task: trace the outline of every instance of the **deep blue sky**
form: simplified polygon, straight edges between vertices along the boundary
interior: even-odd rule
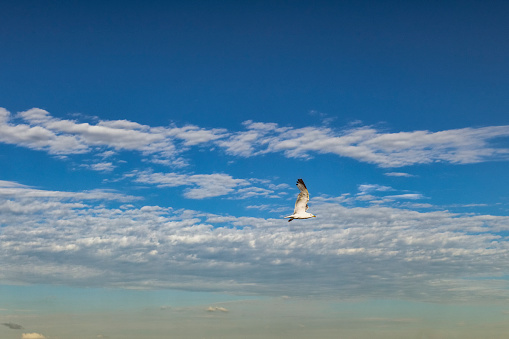
[[[110,119],[127,118],[143,123],[153,123],[165,115],[171,120],[208,126],[236,127],[242,121],[256,117],[258,121],[292,122],[298,126],[308,125],[306,112],[315,110],[339,117],[340,124],[359,119],[369,124],[387,121],[397,129],[438,129],[507,123],[507,63],[509,48],[505,37],[509,27],[506,19],[507,4],[503,2],[453,1],[431,3],[395,1],[373,2],[255,2],[244,4],[223,1],[173,2],[20,2],[2,4],[1,25],[2,104],[15,112],[32,105],[63,114],[75,111]]]

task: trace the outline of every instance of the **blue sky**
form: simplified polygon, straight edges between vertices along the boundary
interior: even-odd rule
[[[172,334],[189,338],[337,338],[503,337],[508,329],[509,182],[507,172],[509,156],[509,86],[508,5],[501,1],[383,2],[261,1],[241,3],[230,1],[163,2],[159,1],[69,1],[61,3],[20,2],[0,4],[0,324],[0,337],[9,339],[102,338],[162,338]],[[316,219],[288,221],[282,218],[293,211],[297,178],[303,178],[311,194],[309,206]]]

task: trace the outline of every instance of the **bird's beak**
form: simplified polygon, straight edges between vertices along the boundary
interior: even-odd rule
[[[313,215],[313,217],[316,217],[316,215]]]

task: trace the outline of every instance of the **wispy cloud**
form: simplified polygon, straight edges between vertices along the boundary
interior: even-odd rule
[[[242,132],[237,132],[226,141],[220,143],[229,153],[242,156],[248,156],[271,152],[282,152],[288,157],[308,158],[314,153],[328,154],[328,153],[350,158],[388,168],[436,162],[443,162],[459,164],[474,163],[492,160],[507,160],[509,156],[509,149],[488,144],[488,140],[504,137],[509,137],[509,126],[493,126],[489,127],[456,129],[436,132],[424,131],[385,133],[377,130],[372,127],[358,127],[337,131],[327,127],[307,127],[298,129],[289,127],[281,128],[274,124],[264,124],[247,121],[245,125],[248,131]]]
[[[268,197],[275,196],[275,190],[278,189],[286,188],[286,185],[280,185],[266,184],[274,189],[272,189],[255,186],[252,184],[260,181],[253,179],[239,179],[223,173],[205,174],[190,174],[169,172],[167,173],[160,173],[148,170],[144,171],[134,171],[125,175],[124,178],[129,178],[135,182],[154,185],[158,187],[174,187],[185,186],[184,197],[191,199],[201,199],[228,195],[238,199],[243,199],[260,196]]]
[[[358,186],[359,193],[357,194],[362,195],[364,195],[373,192],[380,192],[391,191],[395,190],[392,187],[375,184],[362,184]]]
[[[408,173],[400,172],[388,172],[383,174],[387,176],[400,177],[414,177],[414,175]]]
[[[62,199],[73,200],[113,200],[125,202],[140,200],[142,198],[116,192],[112,190],[96,190],[77,192],[43,190],[20,184],[16,182],[0,180],[0,198],[32,199],[54,199],[58,200]]]
[[[127,176],[132,176],[135,182],[155,185],[159,187],[167,187],[190,186],[192,188],[187,188],[183,195],[187,198],[194,199],[201,199],[226,195],[241,187],[249,185],[249,181],[242,179],[235,179],[229,175],[220,173],[212,174],[197,174],[193,175],[172,173],[154,173],[150,171],[135,171]]]
[[[424,197],[422,194],[418,193],[404,193],[406,194],[388,195],[383,197],[386,199],[405,199],[412,200],[423,199]]]
[[[97,163],[90,165],[86,166],[89,168],[96,171],[106,172],[110,172],[112,171],[117,167],[111,162],[99,162],[101,163]]]
[[[150,161],[171,166],[182,167],[186,162],[182,159],[181,154],[192,147],[207,145],[212,149],[219,148],[231,156],[250,157],[268,153],[281,153],[287,157],[308,159],[318,154],[331,154],[373,164],[385,168],[393,168],[418,164],[429,164],[437,162],[456,164],[465,164],[509,159],[509,148],[493,141],[509,137],[509,126],[495,126],[455,129],[434,132],[425,130],[408,132],[385,132],[370,126],[349,125],[342,129],[336,129],[326,126],[312,126],[300,128],[282,127],[275,123],[265,123],[249,121],[244,122],[242,131],[228,131],[222,128],[207,129],[192,125],[180,127],[174,125],[153,127],[125,120],[107,121],[100,120],[94,124],[56,118],[51,116],[49,112],[36,108],[21,112],[14,116],[4,108],[0,108],[0,142],[18,145],[58,155],[66,155],[90,153],[111,155],[111,152],[126,151],[134,151]],[[402,172],[389,172],[385,175],[407,177],[412,175]]]

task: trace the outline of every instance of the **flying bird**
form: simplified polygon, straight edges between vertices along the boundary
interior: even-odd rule
[[[307,204],[309,200],[309,193],[302,179],[298,179],[296,184],[300,191],[295,204],[295,208],[293,214],[284,218],[289,218],[289,222],[295,219],[307,219],[313,217],[317,217],[310,213],[306,212],[308,208]]]

